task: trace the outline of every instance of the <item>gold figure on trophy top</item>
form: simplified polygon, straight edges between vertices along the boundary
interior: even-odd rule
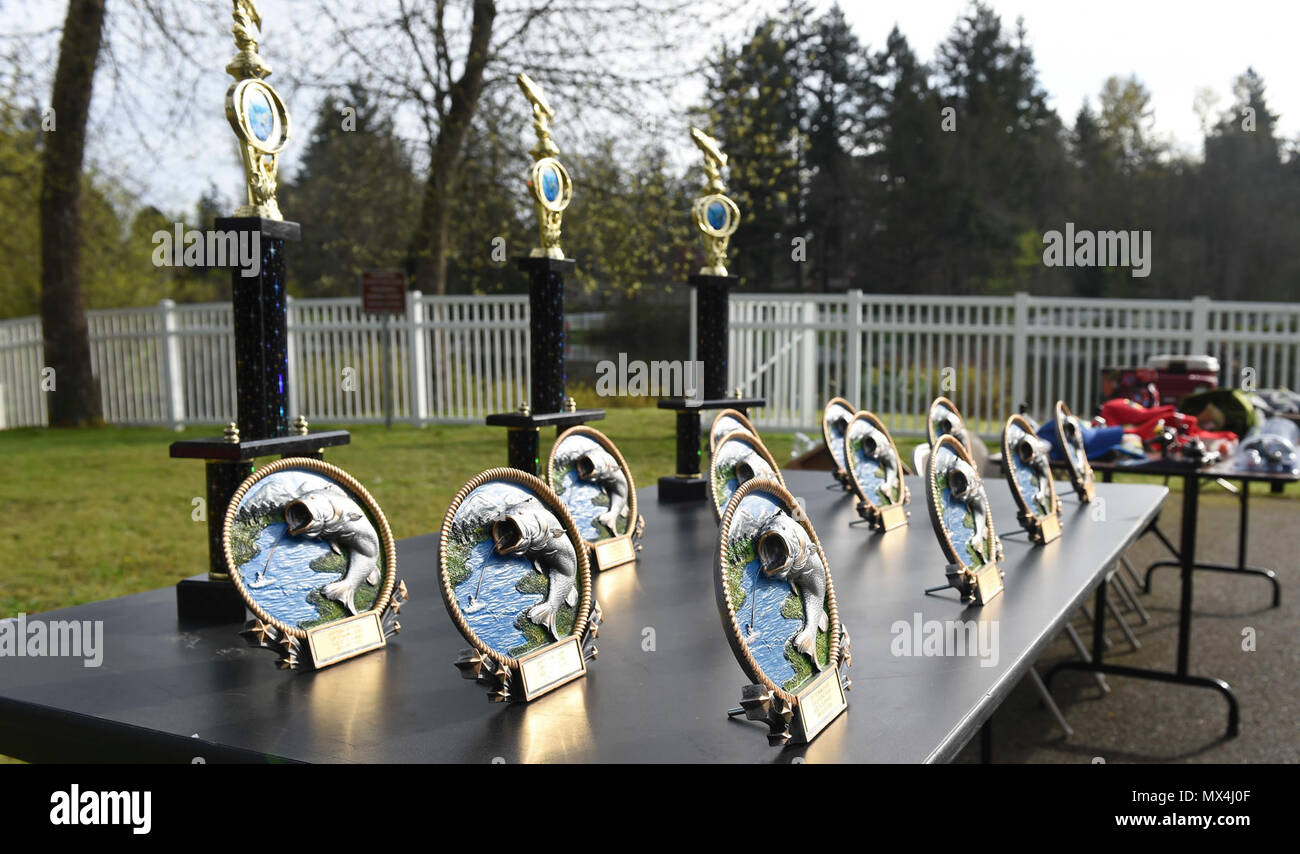
[[[533,128],[537,136],[537,144],[529,151],[535,161],[530,170],[529,187],[537,206],[541,245],[530,252],[530,256],[560,259],[565,257],[560,244],[562,215],[572,198],[572,182],[567,171],[557,158],[559,151],[551,137],[549,121],[555,116],[539,85],[521,71],[517,76],[519,86],[532,105]]]
[[[725,193],[725,186],[721,177],[721,168],[726,165],[728,158],[721,150],[716,140],[699,129],[691,127],[691,139],[704,154],[706,183],[703,189],[705,194],[694,201],[692,208],[692,219],[697,228],[701,231],[706,251],[706,265],[700,269],[700,275],[727,276],[726,264],[727,250],[729,238],[735,231],[739,223],[740,215],[738,207]]]
[[[280,96],[264,79],[271,73],[271,68],[260,55],[258,43],[261,32],[261,16],[254,0],[233,0],[233,34],[238,52],[225,69],[237,80],[228,90],[225,105],[226,115],[240,142],[246,177],[247,203],[238,207],[234,215],[279,220],[283,219],[276,200],[278,157],[288,140],[290,132],[289,114]]]

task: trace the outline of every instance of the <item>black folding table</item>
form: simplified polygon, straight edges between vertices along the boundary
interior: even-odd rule
[[[726,717],[747,681],[729,649],[714,600],[713,579],[717,526],[709,509],[700,503],[657,503],[653,486],[639,493],[648,528],[639,562],[598,575],[595,589],[606,616],[597,642],[600,652],[588,675],[525,706],[490,705],[482,688],[461,678],[452,663],[463,644],[437,593],[437,535],[427,534],[398,542],[399,568],[413,596],[400,613],[403,630],[387,648],[315,673],[279,672],[273,653],[244,646],[236,625],[178,625],[171,588],[35,615],[28,619],[103,620],[105,639],[103,666],[85,669],[80,659],[0,658],[0,752],[33,761],[596,762],[926,762],[951,760],[970,740],[1158,512],[1168,490],[1153,484],[1101,484],[1097,493],[1108,502],[1104,520],[1067,495],[1061,539],[1036,547],[1024,535],[1005,536],[1006,591],[981,608],[961,604],[954,590],[927,596],[921,591],[944,578],[945,561],[929,524],[921,480],[910,477],[910,526],[880,535],[855,524],[854,500],[820,472],[788,472],[789,486],[804,502],[828,555],[843,620],[853,640],[849,709],[807,746],[768,747],[763,724]],[[997,634],[996,656],[899,654],[898,639],[929,621],[969,621]],[[1008,487],[990,479],[991,512],[1004,529],[1015,517]],[[428,527],[437,527],[442,511],[431,507]]]

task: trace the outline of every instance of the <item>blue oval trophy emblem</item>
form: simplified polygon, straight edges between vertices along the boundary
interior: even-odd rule
[[[719,231],[723,230],[727,223],[727,210],[721,201],[714,200],[708,205],[706,213],[708,223],[714,229]]]
[[[558,197],[560,192],[561,182],[558,172],[553,165],[549,165],[541,171],[542,190],[545,198],[550,202],[554,202]]]
[[[849,684],[843,673],[850,661],[848,634],[840,622],[830,570],[813,527],[795,498],[775,479],[755,479],[744,482],[731,497],[722,518],[716,558],[715,591],[719,611],[728,640],[742,669],[754,683],[742,689],[741,707],[728,713],[769,724],[769,744],[802,743],[809,741],[846,708],[844,693]]]
[[[255,137],[265,143],[270,137],[274,128],[273,108],[265,91],[258,89],[250,89],[247,110],[249,125]]]

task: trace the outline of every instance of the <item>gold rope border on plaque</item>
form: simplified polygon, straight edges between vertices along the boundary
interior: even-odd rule
[[[949,444],[958,457],[975,469],[975,464],[961,441],[951,434],[944,434],[932,450],[926,467],[925,478],[928,506],[932,523],[940,540],[941,548],[949,562],[958,565],[964,572],[973,574],[990,566],[997,566],[998,540],[991,510],[991,504],[985,491],[986,539],[989,543],[990,559],[977,569],[972,567],[963,556],[958,554],[955,546],[948,534],[948,529],[943,523],[940,491],[935,489],[934,467],[938,451]],[[976,474],[983,486],[983,478],[976,469]]]
[[[954,402],[943,395],[935,398],[927,409],[926,420],[928,442],[932,450],[936,447],[939,438],[935,432],[933,415],[935,407],[941,404],[950,410],[958,419],[960,428],[966,431],[967,425],[964,416]],[[973,458],[973,450],[965,440],[959,440],[965,448],[967,457]]]
[[[854,492],[859,498],[879,510],[889,507],[906,505],[907,495],[903,477],[906,470],[902,459],[892,435],[878,417],[868,410],[860,410],[850,420],[845,431],[844,446],[847,469]],[[858,479],[850,448],[850,434],[853,424],[859,420],[867,421],[887,438],[896,463],[899,469],[898,500],[882,505],[866,496],[862,485]]]
[[[1014,454],[1008,442],[1009,429],[1014,425],[1023,431],[1026,435],[1038,439],[1027,420],[1019,414],[1014,414],[1006,420],[1002,435],[1003,470],[1019,509],[1041,521],[1051,515],[1059,515],[1060,502],[1055,487],[1055,481],[1050,475],[1050,462],[1048,479],[1052,510],[1045,514],[1039,514],[1033,508],[1032,500],[1024,494],[1016,477],[1014,459],[1018,459]]]
[[[580,535],[567,509],[547,484],[537,477],[521,470],[507,467],[499,467],[479,472],[458,491],[445,514],[439,537],[439,585],[443,600],[455,625],[467,642],[481,654],[506,667],[517,670],[519,666],[519,659],[498,652],[482,641],[468,624],[456,602],[447,572],[445,558],[450,530],[456,512],[465,498],[475,489],[491,480],[503,480],[528,489],[545,505],[556,514],[575,548],[582,589],[571,632],[555,644],[571,637],[577,638],[580,644],[590,618],[593,598],[591,575],[586,542]]]
[[[741,422],[744,427],[756,437],[760,437],[759,432],[745,414],[737,409],[728,408],[719,411],[711,421],[709,429],[709,451],[711,458],[717,448],[713,438],[715,425],[724,417],[731,417]],[[720,437],[719,442],[728,435],[737,430],[732,430]]]
[[[382,613],[389,603],[397,578],[396,549],[388,521],[374,498],[362,484],[341,468],[321,460],[305,457],[285,457],[259,468],[243,481],[232,496],[224,518],[222,540],[224,556],[233,582],[249,609],[261,621],[276,628],[285,635],[305,641],[308,635],[307,630],[289,625],[269,615],[250,595],[234,562],[230,544],[231,532],[240,501],[256,483],[275,473],[291,469],[305,469],[333,479],[362,500],[362,505],[379,522],[379,532],[385,559],[384,578],[383,584],[371,608],[362,613],[374,612]]]
[[[1054,406],[1054,417],[1057,437],[1061,445],[1062,455],[1074,490],[1078,493],[1086,491],[1088,485],[1095,483],[1095,475],[1086,454],[1086,448],[1081,447],[1083,462],[1083,471],[1077,467],[1071,449],[1071,445],[1066,436],[1064,426],[1066,417],[1077,420],[1063,400],[1058,400]],[[1082,433],[1080,433],[1080,443],[1083,444]],[[1078,427],[1082,430],[1082,422]]]
[[[631,470],[622,454],[610,439],[600,431],[585,425],[576,425],[565,430],[557,437],[548,454],[546,471],[548,485],[552,475],[555,453],[565,439],[572,435],[581,435],[589,437],[614,457],[628,483],[629,496],[628,505],[628,530],[623,534],[615,533],[610,537],[594,541],[584,541],[591,545],[600,542],[608,542],[621,537],[631,537],[636,529],[638,510],[636,490]]]
[[[740,430],[734,430],[721,437],[716,448],[720,450],[730,441],[742,441],[750,445],[772,468],[780,485],[784,488],[786,486],[783,475],[773,456],[759,437],[755,434]],[[710,458],[709,477],[707,486],[711,505],[716,521],[721,521],[725,507],[719,507],[714,487],[718,453],[713,453]]]
[[[725,608],[726,629],[729,643],[747,676],[793,706],[798,702],[797,695],[783,689],[772,681],[757,663],[745,643],[738,623],[725,576],[724,560],[728,552],[729,538],[732,519],[745,495],[762,490],[779,499],[787,512],[805,530],[816,549],[826,571],[826,607],[829,627],[828,668],[837,670],[842,662],[841,638],[843,633],[832,577],[831,569],[816,533],[802,508],[784,485],[765,478],[757,478],[740,485],[730,499],[720,525],[718,548],[715,560],[715,592],[719,600],[720,612]]]

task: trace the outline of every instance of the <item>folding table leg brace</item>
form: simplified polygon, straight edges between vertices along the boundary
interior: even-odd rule
[[[1104,660],[1105,646],[1104,628],[1107,597],[1108,576],[1104,573],[1095,594],[1092,661],[1066,661],[1056,664],[1044,677],[1049,689],[1056,674],[1063,670],[1074,670],[1139,678],[1212,689],[1223,695],[1228,704],[1227,737],[1236,737],[1239,732],[1239,705],[1234,692],[1227,682],[1216,678],[1189,675],[1189,656],[1195,546],[1199,485],[1199,477],[1193,472],[1184,477],[1183,518],[1179,551],[1182,583],[1179,616],[1177,666],[1174,672],[1106,664]]]
[[[1272,608],[1280,607],[1281,591],[1280,583],[1273,570],[1261,567],[1248,566],[1246,560],[1248,532],[1249,528],[1249,482],[1243,480],[1238,494],[1239,506],[1239,522],[1237,556],[1236,565],[1202,562],[1194,562],[1193,569],[1242,574],[1257,575],[1267,578],[1273,587]],[[1152,573],[1160,567],[1181,567],[1181,554],[1152,522],[1152,528],[1176,559],[1154,562],[1145,570],[1144,591],[1150,593]]]

